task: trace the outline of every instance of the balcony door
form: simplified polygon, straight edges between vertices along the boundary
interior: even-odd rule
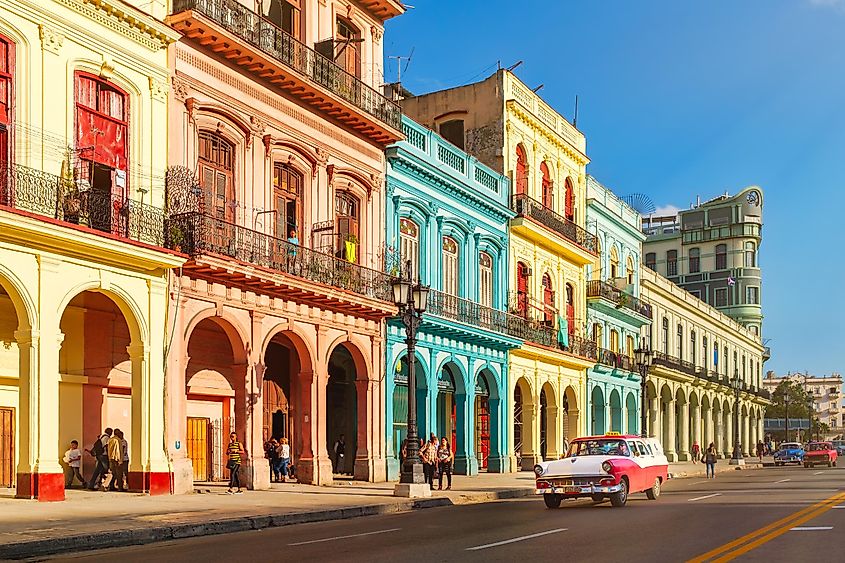
[[[12,128],[13,104],[14,44],[0,36],[0,171],[5,170],[10,159],[10,133]],[[0,204],[7,204],[6,183],[2,182],[0,186]]]
[[[540,169],[542,177],[542,202],[543,206],[549,209],[553,209],[554,205],[553,200],[553,181],[547,164],[545,161],[541,163]]]
[[[408,218],[402,218],[400,221],[400,258],[401,262],[400,267],[403,273],[407,264],[410,264],[410,271],[407,273],[412,280],[417,280],[419,275],[419,239],[420,233],[418,225],[412,220]]]
[[[207,131],[200,131],[198,136],[199,144],[199,162],[200,178],[208,213],[218,220],[233,223],[235,219],[234,170],[234,145],[215,132]]]
[[[303,36],[303,14],[302,5],[304,0],[270,0],[267,15],[268,19],[281,29],[294,38],[300,41],[304,41]]]
[[[493,297],[494,293],[493,278],[493,263],[492,258],[487,252],[479,252],[479,303],[484,306],[489,307],[493,307]]]
[[[575,200],[574,187],[571,178],[567,177],[565,181],[565,193],[564,212],[565,218],[571,221],[575,222]]]
[[[280,239],[297,240],[297,244],[301,244],[302,236],[302,200],[303,176],[297,170],[286,164],[275,163],[273,173],[273,189],[276,218],[275,236]]]
[[[527,317],[528,309],[528,287],[530,271],[527,265],[521,262],[517,263],[517,301],[516,305],[518,314],[523,317]]]
[[[555,296],[550,275],[546,273],[542,278],[544,311],[543,318],[546,325],[551,326],[554,324],[555,302]]]
[[[528,174],[527,156],[523,147],[520,143],[516,148],[516,162],[514,183],[515,187],[515,195],[527,194]]]
[[[358,199],[349,192],[337,191],[335,198],[335,214],[337,237],[337,256],[353,263],[358,263],[360,204]]]
[[[350,74],[356,77],[360,78],[361,74],[361,61],[360,52],[362,40],[359,30],[350,22],[345,19],[338,17],[336,24],[336,30],[335,41],[336,45],[335,56],[335,62]]]
[[[566,294],[566,310],[568,329],[568,334],[571,338],[575,333],[575,317],[574,294],[574,287],[570,284],[566,284],[565,290]]]

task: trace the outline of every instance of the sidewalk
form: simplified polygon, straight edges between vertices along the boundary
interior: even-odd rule
[[[706,477],[706,466],[702,463],[682,462],[670,463],[669,472],[671,478],[679,478],[702,477]],[[768,465],[773,465],[773,459],[770,457],[764,457],[762,464],[757,457],[751,457],[745,458],[745,466],[740,466],[730,465],[730,459],[719,459],[714,467],[717,474],[729,471],[758,469]]]
[[[226,485],[199,485],[195,488],[203,494],[151,497],[141,494],[92,492],[75,489],[67,491],[67,501],[54,503],[14,499],[12,490],[0,488],[0,559],[28,557],[62,552],[141,544],[212,534],[226,533],[278,526],[401,512],[430,507],[476,503],[533,495],[534,476],[530,471],[514,474],[483,474],[473,477],[455,476],[452,491],[434,491],[430,499],[401,499],[393,496],[393,483],[336,482],[331,488],[289,483],[273,484],[269,491],[246,491],[240,495],[226,495]],[[674,463],[670,465],[670,476],[677,478],[703,476],[705,470],[702,464]],[[716,466],[717,473],[737,469],[720,459]],[[757,468],[760,464],[750,464],[745,468]]]

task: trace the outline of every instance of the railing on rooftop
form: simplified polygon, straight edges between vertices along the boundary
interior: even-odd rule
[[[597,238],[572,221],[558,214],[548,207],[524,194],[513,195],[512,208],[518,215],[532,218],[548,228],[593,254],[597,254]]]
[[[162,247],[164,240],[164,214],[162,209],[145,204],[108,191],[102,191],[86,186],[82,186],[73,180],[14,163],[0,169],[0,205],[57,220],[67,224],[86,227],[121,238]]]
[[[173,13],[196,11],[232,33],[270,57],[278,61],[396,130],[401,130],[401,110],[399,106],[321,54],[302,43],[270,21],[235,0],[174,0]]]
[[[617,288],[606,282],[599,280],[591,280],[587,282],[587,298],[599,297],[606,299],[614,303],[619,307],[623,307],[635,312],[647,318],[652,319],[652,309],[651,305],[643,302],[628,293]]]
[[[377,300],[392,302],[391,276],[387,274],[336,257],[332,255],[315,251],[267,234],[224,221],[202,213],[190,212],[169,217],[167,227],[167,244],[170,248],[195,256],[208,253],[224,256],[282,273],[342,289]]]

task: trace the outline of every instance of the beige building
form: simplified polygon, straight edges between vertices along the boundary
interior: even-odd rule
[[[814,414],[820,422],[830,427],[831,435],[841,435],[845,429],[845,400],[842,393],[843,379],[841,374],[836,373],[826,376],[813,376],[808,373],[793,373],[789,372],[785,375],[779,376],[770,370],[763,381],[763,387],[772,393],[785,378],[802,386],[807,393],[813,398],[814,407]]]
[[[652,306],[653,324],[641,333],[653,352],[653,363],[647,379],[648,433],[659,438],[670,461],[691,460],[691,446],[696,442],[704,449],[712,441],[723,457],[730,457],[734,440],[734,411],[739,408],[739,436],[743,451],[747,455],[754,450],[753,444],[763,440],[763,417],[769,394],[763,387],[762,373],[764,358],[764,347],[759,337],[740,324],[648,268],[641,268],[641,299]],[[736,401],[735,380],[739,380],[739,405]]]

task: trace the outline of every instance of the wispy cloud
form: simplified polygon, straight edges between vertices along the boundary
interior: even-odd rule
[[[655,216],[665,216],[676,215],[682,208],[669,204],[667,205],[657,207],[654,213]]]

